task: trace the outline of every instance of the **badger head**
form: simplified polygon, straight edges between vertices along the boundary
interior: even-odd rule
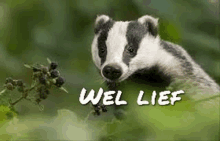
[[[94,29],[95,34],[92,45],[92,54],[93,60],[95,64],[100,71],[103,78],[108,81],[112,82],[118,82],[122,81],[126,79],[138,70],[152,67],[156,62],[157,53],[159,46],[158,47],[159,42],[158,29],[158,19],[147,15],[144,16],[135,21],[115,21],[108,16],[104,15],[99,15],[101,16],[97,16],[95,23],[95,31]]]

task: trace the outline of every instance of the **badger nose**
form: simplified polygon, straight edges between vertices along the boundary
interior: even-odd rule
[[[119,78],[122,74],[122,71],[120,66],[116,65],[110,65],[112,66],[108,65],[104,67],[102,72],[105,77],[111,80],[115,80]]]

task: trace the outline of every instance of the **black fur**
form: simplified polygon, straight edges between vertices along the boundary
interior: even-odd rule
[[[152,22],[149,18],[149,20],[146,20],[144,24],[147,26],[147,31],[152,35],[155,37],[158,35],[158,28],[155,24],[154,26],[153,20]]]
[[[163,73],[157,65],[156,65],[152,67],[148,69],[149,68],[143,69],[138,70],[131,75],[127,80],[127,81],[131,81],[139,84],[144,84],[153,86],[158,87],[165,87],[169,86],[170,82],[171,84],[171,78],[172,80],[171,76],[167,75],[168,74]]]
[[[114,21],[110,19],[110,20],[105,23],[102,23],[102,19],[101,21],[100,19],[101,24],[100,22],[99,25],[98,25],[96,30],[95,28],[95,32],[99,32],[101,30],[100,34],[98,38],[98,44],[99,56],[101,59],[101,64],[103,64],[104,63],[106,59],[107,51],[106,43],[105,43],[107,39],[109,30],[111,29],[114,23]]]
[[[127,65],[129,65],[129,63],[131,59],[132,58],[136,56],[138,48],[139,48],[139,45],[142,39],[147,32],[147,30],[143,25],[136,21],[131,21],[128,26],[127,29],[126,37],[127,39],[128,44],[125,48],[124,52],[123,53],[123,62]],[[132,53],[128,51],[128,48],[133,49],[133,52]]]
[[[156,65],[152,67],[148,69],[148,68],[138,70],[135,72],[125,80],[128,82],[130,82],[128,81],[134,82],[138,84],[144,84],[155,87],[164,88],[170,85],[171,81],[172,81],[172,77],[167,74],[163,73],[157,65]],[[120,83],[116,82],[110,82],[106,81],[109,91],[110,90],[118,91],[117,90],[120,85]]]
[[[95,26],[94,30],[95,34],[98,34],[99,32],[103,27],[104,23],[104,19],[100,19],[96,25]]]

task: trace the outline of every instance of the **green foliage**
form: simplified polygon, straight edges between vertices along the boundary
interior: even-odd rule
[[[3,129],[8,126],[8,124],[10,121],[11,120],[15,118],[16,118],[17,114],[7,106],[0,105],[0,128],[1,126],[0,130],[1,134],[0,135],[0,139],[4,140],[8,140],[11,139],[12,135],[10,135],[4,130]]]
[[[178,29],[175,24],[176,23],[171,23],[167,21],[164,18],[160,24],[159,29],[160,33],[159,33],[162,39],[167,40],[171,42],[177,43],[181,42],[181,38],[182,39],[180,35],[180,31],[178,31]]]
[[[1,125],[5,123],[6,121],[12,119],[15,115],[16,117],[16,113],[9,108],[9,107],[1,105],[0,108],[0,113],[1,111],[0,118],[0,123]]]
[[[116,0],[100,0],[96,1],[80,0],[0,0],[0,57],[1,61],[0,66],[0,87],[4,84],[5,78],[10,77],[17,79],[21,79],[30,85],[32,72],[22,66],[25,64],[32,64],[36,62],[40,64],[48,57],[59,63],[59,70],[66,79],[66,87],[69,93],[65,93],[59,90],[52,90],[50,96],[43,102],[44,110],[40,112],[37,107],[29,104],[29,101],[22,101],[15,106],[18,115],[9,109],[7,104],[9,100],[7,92],[0,95],[0,139],[7,140],[35,139],[36,140],[100,140],[107,141],[119,139],[128,140],[135,140],[139,139],[148,140],[219,140],[219,96],[207,101],[202,101],[197,103],[191,99],[188,95],[199,93],[199,90],[195,88],[191,85],[185,86],[181,83],[171,85],[168,90],[173,91],[182,89],[187,90],[186,94],[181,95],[182,100],[175,103],[175,106],[144,105],[139,107],[137,104],[137,97],[141,89],[145,92],[143,99],[150,101],[152,93],[155,89],[157,93],[165,90],[165,88],[158,88],[132,83],[126,83],[121,85],[120,89],[123,92],[122,99],[128,101],[128,106],[122,106],[128,113],[127,119],[120,121],[113,119],[112,109],[100,116],[96,116],[89,114],[91,111],[88,104],[84,106],[79,103],[79,94],[84,86],[87,90],[93,89],[97,92],[100,87],[107,89],[93,63],[91,57],[90,49],[93,36],[93,31],[94,21],[97,14],[109,14],[113,19],[120,20],[135,20],[141,16],[149,14],[159,18],[159,31],[161,38],[182,45],[189,53],[210,75],[220,85],[219,31],[218,26],[220,23],[218,12],[218,4],[210,0],[191,1],[181,0],[124,0],[120,1]],[[211,96],[201,95],[198,100],[208,99]],[[12,93],[13,99],[19,98],[18,93]]]

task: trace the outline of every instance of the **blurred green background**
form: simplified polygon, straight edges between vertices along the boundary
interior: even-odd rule
[[[30,64],[39,63],[47,65],[46,58],[48,57],[53,61],[58,62],[58,69],[66,80],[64,87],[69,90],[69,95],[60,90],[54,89],[49,97],[41,103],[45,106],[44,111],[40,111],[36,105],[24,100],[16,106],[19,121],[13,124],[5,123],[0,130],[0,138],[5,139],[72,140],[113,140],[116,138],[125,139],[180,140],[198,140],[202,139],[207,140],[215,140],[219,139],[219,119],[218,115],[200,113],[189,120],[185,121],[181,110],[174,109],[174,113],[166,109],[147,107],[133,107],[131,111],[142,117],[132,116],[123,123],[108,124],[106,130],[99,130],[106,122],[112,119],[112,115],[90,118],[91,122],[87,124],[78,122],[86,116],[91,110],[88,105],[84,106],[79,103],[79,95],[83,87],[88,90],[93,89],[97,90],[101,87],[107,90],[92,61],[91,54],[91,44],[94,36],[93,29],[96,16],[102,14],[107,14],[115,20],[135,20],[142,16],[147,14],[159,18],[159,32],[162,39],[167,40],[182,45],[206,72],[220,84],[220,69],[219,26],[220,22],[219,15],[219,0],[144,0],[95,0],[0,0],[0,83],[2,90],[5,78],[10,77],[17,79],[23,79],[27,84],[31,84],[31,78],[32,72],[23,66],[24,63]],[[138,97],[138,86],[133,85],[130,89],[135,95],[130,99]],[[151,112],[155,116],[149,116]],[[59,109],[67,109],[63,111]]]

